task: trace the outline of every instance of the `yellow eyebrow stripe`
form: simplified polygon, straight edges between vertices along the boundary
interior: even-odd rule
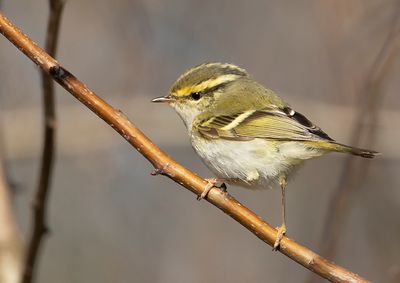
[[[235,80],[242,76],[240,76],[236,74],[228,74],[226,75],[222,75],[202,82],[202,83],[192,86],[185,87],[177,90],[176,92],[171,95],[178,96],[186,96],[196,92],[201,92],[206,89],[214,87],[221,84],[230,82]]]

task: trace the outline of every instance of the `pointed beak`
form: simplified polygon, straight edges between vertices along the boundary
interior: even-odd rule
[[[166,97],[161,97],[155,98],[151,101],[153,102],[160,103],[168,103],[176,101],[176,99],[170,96],[164,96]]]

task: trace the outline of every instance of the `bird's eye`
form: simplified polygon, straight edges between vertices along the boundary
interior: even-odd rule
[[[195,93],[191,93],[191,95],[192,99],[197,100],[199,100],[201,98],[201,94],[198,92],[193,92]]]

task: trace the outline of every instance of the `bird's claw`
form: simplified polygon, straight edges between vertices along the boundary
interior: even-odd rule
[[[219,186],[216,186],[216,183],[220,182],[222,180],[215,178],[211,178],[213,179],[207,179],[205,180],[209,182],[208,183],[201,194],[197,196],[197,200],[199,201],[207,197],[207,196],[209,192],[213,187],[218,188],[222,190],[222,192],[227,192],[227,187],[225,183],[223,183]]]
[[[280,247],[280,243],[282,239],[286,232],[286,225],[283,224],[279,227],[277,227],[278,232],[277,235],[273,248],[273,251],[275,251]]]

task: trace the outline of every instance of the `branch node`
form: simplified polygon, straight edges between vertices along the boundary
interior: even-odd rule
[[[53,129],[56,129],[57,127],[57,123],[56,119],[52,118],[48,118],[47,120],[46,118],[45,124],[46,122],[46,127]]]
[[[46,225],[45,224],[42,228],[42,235],[44,236],[48,236],[52,233],[51,232],[50,228]]]
[[[157,168],[152,171],[150,173],[151,176],[156,176],[162,174],[162,170]]]
[[[162,175],[166,175],[167,176],[166,170],[170,165],[171,164],[167,163],[161,168],[156,168],[149,174],[152,176]]]
[[[49,74],[58,82],[67,79],[68,77],[72,77],[72,74],[62,67],[58,65],[56,65],[49,68]]]

